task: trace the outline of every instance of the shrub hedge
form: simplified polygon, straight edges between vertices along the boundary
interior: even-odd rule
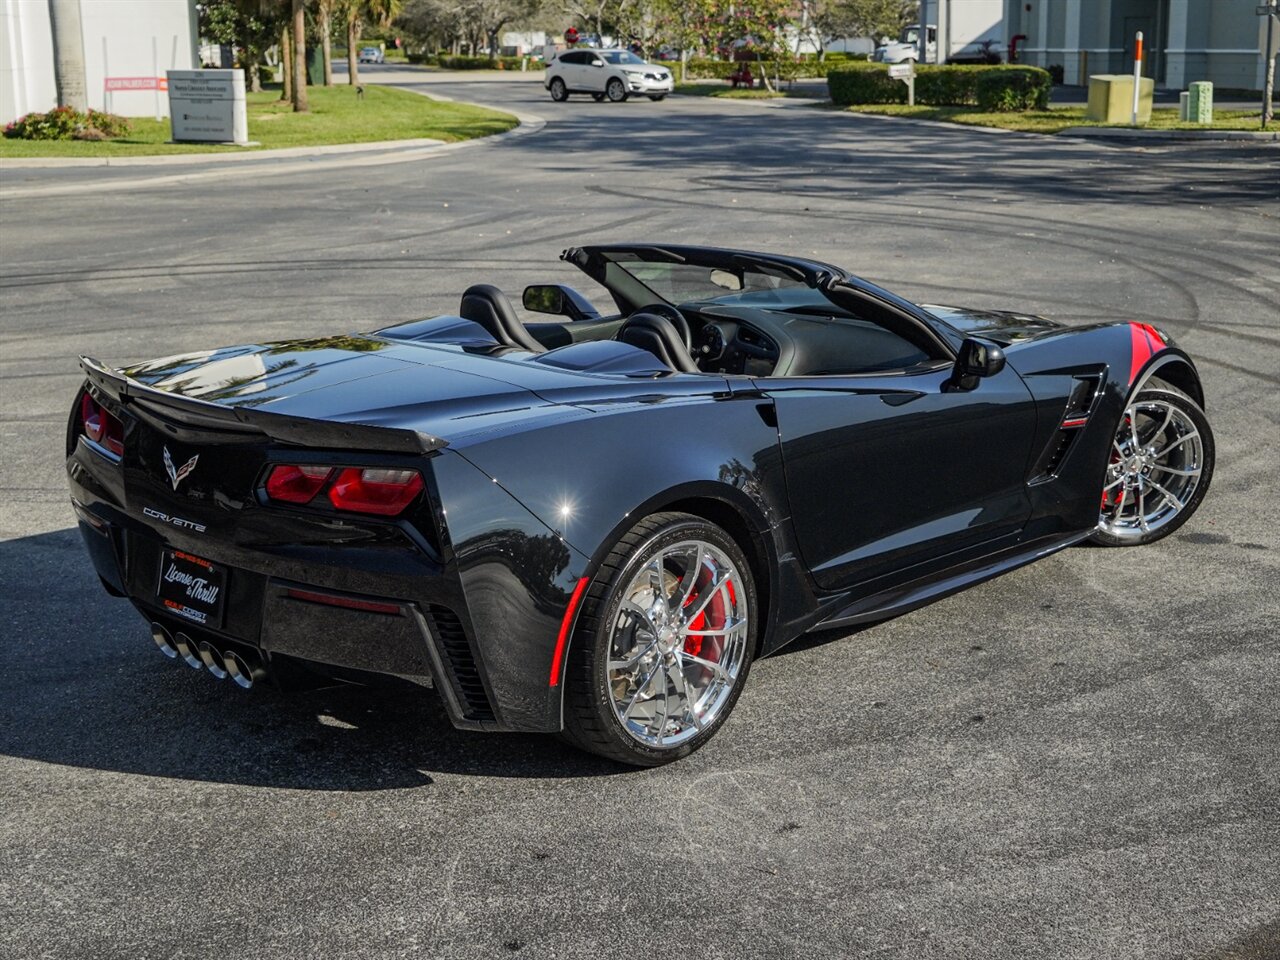
[[[519,57],[457,56],[445,54],[417,54],[411,53],[406,55],[408,62],[415,64],[437,65],[444,69],[453,70],[499,69],[510,70],[521,70],[524,58]],[[543,69],[543,63],[530,57],[528,70]]]
[[[916,104],[936,106],[977,106],[990,110],[1015,111],[1044,109],[1048,106],[1052,83],[1048,72],[1040,68],[1010,65],[918,65],[915,86]],[[902,81],[888,78],[887,65],[867,63],[834,65],[827,75],[829,93],[834,103],[842,105],[888,103],[906,103],[907,87]]]
[[[129,133],[131,127],[128,119],[120,116],[91,109],[83,113],[65,105],[44,113],[29,113],[9,123],[3,130],[3,135],[8,138],[34,140],[67,140],[71,139],[100,140],[120,137]]]
[[[771,61],[737,61],[691,58],[686,65],[688,79],[726,79],[742,67],[747,65],[756,81],[764,72],[771,78],[777,77],[782,80],[791,80],[815,77],[828,77],[829,71],[845,68],[850,61],[819,61],[812,59]],[[678,74],[678,62],[667,63],[673,72]]]
[[[979,108],[986,111],[1005,112],[1021,112],[1034,109],[1043,110],[1048,108],[1052,82],[1047,71],[1038,68],[1017,66],[978,76],[976,87],[976,100]]]

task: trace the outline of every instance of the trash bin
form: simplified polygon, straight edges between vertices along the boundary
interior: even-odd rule
[[[314,86],[324,86],[324,67],[323,50],[321,46],[317,45],[308,48],[306,55],[308,84]]]
[[[1086,119],[1102,123],[1130,123],[1132,118],[1133,75],[1092,75],[1089,79]],[[1139,92],[1139,104],[1138,123],[1147,123],[1151,116],[1154,88],[1154,80],[1142,76]]]

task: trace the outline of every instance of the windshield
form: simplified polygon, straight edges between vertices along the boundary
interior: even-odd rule
[[[663,260],[645,260],[634,253],[610,253],[606,273],[620,271],[666,302],[674,304],[693,301],[740,301],[749,295],[751,300],[759,302],[782,298],[776,296],[777,292],[805,287],[804,283],[764,264],[758,266],[745,264],[722,268],[685,262],[670,262]]]
[[[646,61],[626,50],[610,50],[601,52],[601,56],[608,62],[612,64],[626,64],[643,65]]]
[[[919,29],[915,26],[910,26],[902,30],[899,38],[900,42],[908,44],[917,44],[919,37]],[[928,42],[933,44],[936,40],[936,28],[931,26],[928,31]]]

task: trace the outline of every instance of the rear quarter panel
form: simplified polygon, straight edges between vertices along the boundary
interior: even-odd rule
[[[794,551],[776,427],[772,426],[772,403],[750,390],[736,392],[721,380],[722,391],[680,395],[666,391],[609,402],[585,401],[576,419],[549,423],[534,430],[488,438],[474,438],[454,450],[507,492],[578,553],[590,559],[585,572],[592,573],[619,537],[645,515],[695,500],[713,501],[730,506],[746,525],[761,551],[762,592],[771,597],[765,634],[788,636],[786,625],[813,609],[813,592]]]

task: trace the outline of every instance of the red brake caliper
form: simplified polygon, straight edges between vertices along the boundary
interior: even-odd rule
[[[1123,484],[1121,484],[1113,491],[1104,490],[1101,499],[1101,506],[1104,510],[1109,506],[1118,505],[1120,501]],[[1118,464],[1121,460],[1119,453],[1114,449],[1114,443],[1110,454],[1109,465]],[[1128,423],[1128,418],[1126,414],[1125,422]]]
[[[717,594],[706,607],[690,624],[690,630],[699,631],[721,627],[726,621],[726,613],[724,601],[721,595]],[[693,635],[686,638],[684,650],[692,656],[701,656],[705,635]],[[727,584],[730,603],[736,603],[732,581]],[[685,602],[685,606],[692,604],[696,595],[695,591]],[[708,623],[713,624],[708,628]]]

